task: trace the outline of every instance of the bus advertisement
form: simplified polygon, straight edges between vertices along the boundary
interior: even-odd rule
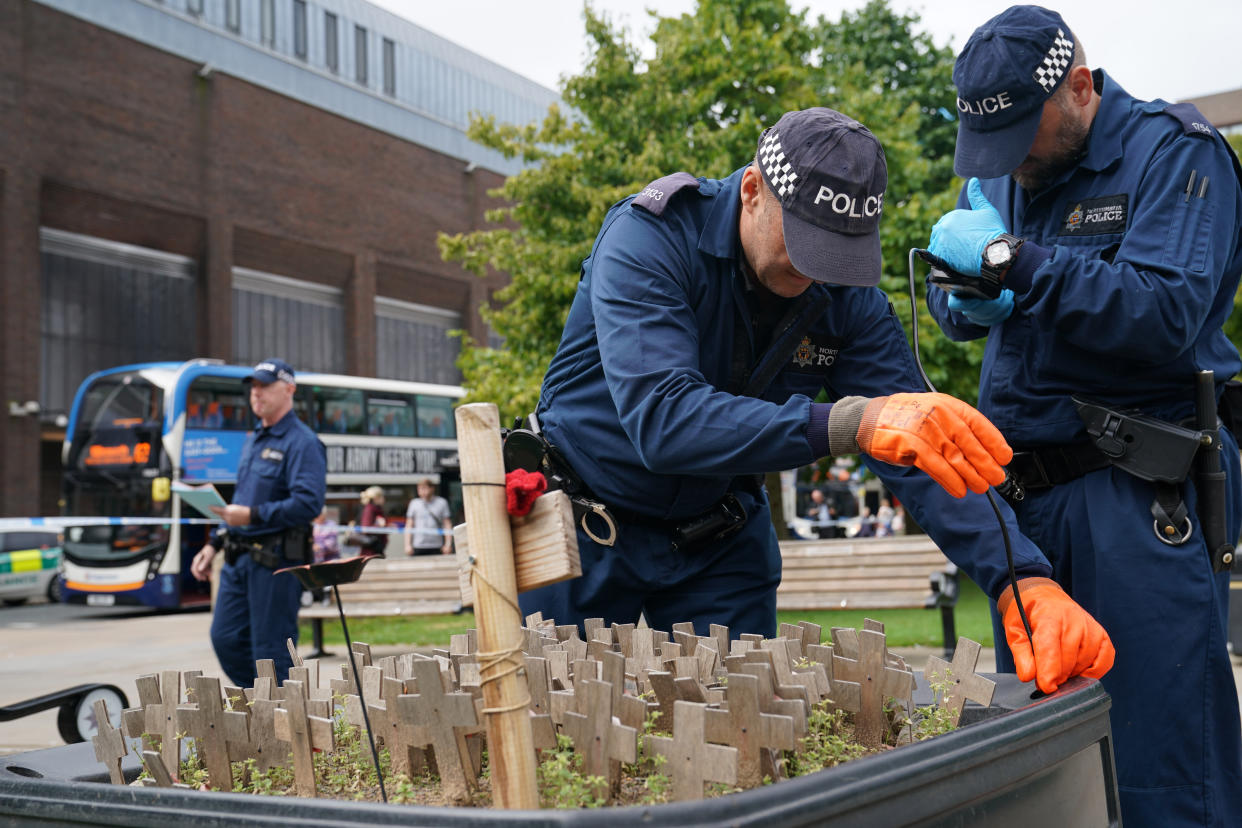
[[[63,601],[96,605],[137,605],[170,608],[209,603],[209,586],[192,578],[188,565],[215,523],[181,502],[171,483],[213,483],[229,501],[243,444],[255,423],[243,379],[251,369],[205,358],[181,363],[153,363],[124,366],[90,375],[77,391],[69,417],[62,457],[64,465],[63,513],[66,517],[127,518],[121,522],[92,521],[63,528]],[[293,411],[316,432],[326,447],[328,504],[353,505],[360,488],[376,485],[411,498],[420,479],[438,481],[440,491],[458,511],[461,500],[453,406],[464,393],[461,387],[306,372],[298,373]]]

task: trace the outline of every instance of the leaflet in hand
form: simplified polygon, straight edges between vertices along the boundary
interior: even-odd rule
[[[188,504],[208,518],[217,518],[218,516],[210,510],[211,506],[223,507],[228,505],[213,484],[207,483],[197,485],[187,484],[181,481],[173,481],[172,486],[172,491],[178,494],[184,503]]]

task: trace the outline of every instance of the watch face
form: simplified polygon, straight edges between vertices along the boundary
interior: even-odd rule
[[[1001,238],[988,244],[985,248],[984,255],[984,259],[986,263],[992,266],[1000,266],[1008,263],[1011,258],[1011,250],[1009,244]]]

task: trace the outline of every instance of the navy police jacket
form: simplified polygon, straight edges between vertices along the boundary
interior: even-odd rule
[[[1003,283],[1015,293],[1013,314],[988,330],[947,309],[947,293],[928,290],[928,307],[945,332],[956,341],[989,336],[981,373],[979,407],[1017,448],[1080,442],[1088,438],[1069,396],[1078,394],[1120,407],[1138,407],[1152,415],[1177,420],[1193,411],[1193,372],[1211,368],[1219,385],[1242,369],[1238,353],[1220,328],[1232,309],[1242,263],[1242,194],[1231,150],[1191,105],[1136,101],[1101,70],[1095,70],[1096,87],[1102,97],[1081,162],[1034,196],[1006,177],[981,182],[984,193],[1000,213],[1010,233],[1026,240]],[[964,191],[957,206],[969,207]]]
[[[794,302],[798,313],[815,315],[806,333],[789,340],[798,324],[777,325],[770,349],[757,354],[738,234],[741,169],[725,180],[696,179],[682,173],[653,183],[644,193],[621,201],[609,211],[586,261],[561,341],[543,382],[538,413],[545,434],[599,498],[611,506],[661,519],[680,520],[704,511],[729,491],[737,476],[806,465],[827,453],[827,405],[812,402],[823,388],[831,399],[924,390],[899,321],[880,289],[814,284]],[[956,500],[920,471],[869,461],[914,517],[957,564],[993,596],[1000,590],[1006,568],[995,517],[982,495]],[[1020,573],[1047,576],[1051,570],[1041,552],[1021,536],[1005,508]],[[754,374],[776,358],[781,361],[769,386],[755,396],[738,396],[735,353]]]
[[[249,537],[262,536],[309,524],[322,510],[325,498],[326,474],[326,451],[318,437],[290,411],[269,428],[260,424],[244,443],[238,468],[237,485],[232,499],[235,504],[251,506],[252,523],[233,531]]]

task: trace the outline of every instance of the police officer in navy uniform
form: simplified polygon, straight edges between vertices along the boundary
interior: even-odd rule
[[[955,341],[987,337],[978,404],[1018,452],[1011,466],[1025,497],[1014,503],[1021,528],[1050,556],[1054,580],[1097,618],[1116,644],[1116,666],[1102,681],[1114,700],[1111,715],[1124,823],[1128,826],[1242,825],[1242,747],[1237,696],[1226,646],[1228,580],[1205,541],[1215,531],[1231,545],[1239,534],[1239,455],[1233,435],[1220,429],[1227,506],[1205,526],[1195,476],[1168,486],[1174,509],[1158,499],[1160,486],[1126,470],[1163,459],[1134,446],[1131,457],[1103,453],[1071,398],[1091,401],[1120,424],[1126,411],[1182,426],[1194,412],[1194,374],[1211,369],[1219,387],[1242,367],[1237,351],[1222,332],[1242,271],[1242,200],[1237,163],[1226,143],[1191,105],[1135,100],[1102,70],[1089,70],[1081,46],[1059,14],[1036,6],[1013,6],[976,30],[955,62],[960,122],[954,169],[969,180],[957,206],[933,227],[929,249],[962,274],[998,277],[1005,289],[997,299],[961,298],[930,289],[928,305],[944,331]],[[1014,669],[1007,647],[1024,648],[1020,626],[1005,622],[997,652],[1001,666]]]
[[[584,516],[577,532],[583,577],[524,593],[521,609],[572,624],[597,615],[609,622],[636,622],[641,612],[656,629],[691,620],[701,635],[715,622],[741,632],[774,636],[781,557],[759,473],[805,465],[820,457],[858,452],[949,556],[994,597],[1005,586],[1007,571],[996,518],[981,492],[1003,481],[1009,450],[975,409],[946,395],[927,392],[888,298],[876,287],[881,275],[879,225],[887,176],[881,144],[863,125],[831,109],[788,112],[761,136],[755,160],[721,181],[673,173],[612,207],[585,262],[561,343],[543,382],[536,417],[528,423],[548,441],[549,470],[614,521],[613,532],[595,511]],[[1111,663],[1111,647],[1098,624],[1066,597],[1032,622],[1056,641],[1047,652],[1064,656],[1046,675],[1053,687],[1073,674],[1101,675]],[[1006,509],[1018,573],[1047,576],[1052,570],[1040,550],[1020,536]],[[834,403],[814,403],[823,389]]]
[[[261,424],[247,437],[241,453],[233,502],[225,507],[212,507],[226,524],[197,554],[190,570],[199,581],[209,578],[212,560],[219,550],[226,554],[218,586],[211,631],[212,644],[222,668],[235,686],[252,687],[256,676],[256,659],[274,659],[278,680],[284,681],[292,664],[286,641],[298,638],[297,617],[302,589],[299,580],[287,574],[277,575],[273,571],[284,566],[310,562],[310,524],[324,506],[326,465],[325,448],[313,432],[293,414],[294,370],[285,361],[272,358],[259,363],[244,381],[249,387],[251,408]]]

